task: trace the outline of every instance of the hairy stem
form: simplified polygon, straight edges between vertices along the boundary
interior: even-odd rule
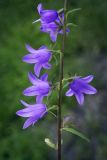
[[[59,90],[59,94],[58,109],[58,151],[57,160],[61,160],[61,115],[62,101],[62,91],[63,85],[62,87],[63,73],[63,68],[64,54],[65,46],[66,32],[66,16],[64,16],[64,24],[63,30],[64,32],[62,42],[62,47],[60,55],[60,64],[59,79],[60,85]],[[64,3],[64,15],[66,14],[67,0],[65,0]]]

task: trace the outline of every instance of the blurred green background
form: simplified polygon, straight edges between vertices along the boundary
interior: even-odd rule
[[[34,98],[29,98],[22,95],[23,90],[30,85],[27,78],[28,71],[33,70],[33,67],[22,62],[22,57],[26,54],[25,43],[30,43],[33,47],[37,48],[44,44],[48,46],[50,45],[50,40],[48,35],[39,31],[39,24],[32,25],[33,20],[39,17],[36,9],[38,3],[43,2],[45,8],[58,9],[63,8],[63,1],[59,0],[41,0],[43,1],[35,0],[0,0],[0,160],[56,160],[56,153],[44,143],[45,137],[51,138],[56,143],[56,118],[52,117],[52,115],[48,115],[33,127],[22,131],[22,126],[25,120],[15,115],[16,111],[22,108],[22,107],[19,101],[21,99],[28,101],[26,102],[34,101]],[[63,97],[63,114],[66,114],[65,120],[69,119],[71,124],[78,130],[84,133],[90,139],[90,143],[88,143],[78,137],[74,136],[69,133],[63,133],[63,160],[107,160],[107,0],[68,0],[69,2],[68,8],[71,9],[78,8],[82,8],[82,10],[72,15],[69,19],[72,22],[76,23],[79,27],[72,27],[67,39],[65,55],[65,64],[64,73],[67,78],[68,73],[72,75],[76,74],[83,76],[90,74],[94,74],[95,78],[92,84],[98,89],[98,93],[93,96],[86,96],[84,106],[81,107],[76,103],[75,98],[71,98]],[[58,70],[53,59],[53,67],[49,74],[49,79],[53,81],[57,80]],[[50,98],[50,104],[57,104],[57,94],[55,91]],[[61,42],[61,38],[59,37],[57,46],[60,46]]]

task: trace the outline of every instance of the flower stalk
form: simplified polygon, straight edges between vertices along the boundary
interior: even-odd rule
[[[61,127],[62,121],[61,123],[62,119],[61,117],[62,103],[62,93],[63,85],[62,87],[63,75],[63,70],[64,56],[65,47],[66,33],[66,18],[65,14],[66,16],[67,1],[68,0],[65,0],[64,3],[64,21],[63,32],[64,32],[62,40],[62,47],[60,55],[60,62],[59,77],[59,84],[60,82],[59,89],[59,93],[58,108],[58,112],[57,117],[58,115],[57,119],[58,117],[58,150],[57,159],[60,160],[61,160]]]

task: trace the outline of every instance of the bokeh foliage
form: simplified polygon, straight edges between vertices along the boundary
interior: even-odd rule
[[[26,88],[30,84],[27,79],[27,73],[29,70],[33,70],[32,66],[22,63],[21,58],[26,54],[25,43],[30,43],[32,46],[37,48],[44,44],[49,46],[50,42],[48,35],[39,32],[39,24],[32,25],[32,21],[38,17],[36,9],[37,5],[40,1],[36,1],[32,0],[28,1],[24,0],[1,0],[0,3],[0,76],[0,128],[0,160],[42,160],[55,159],[55,152],[46,146],[43,139],[46,137],[52,138],[56,142],[56,119],[50,115],[50,114],[33,127],[23,131],[22,127],[24,120],[16,116],[15,112],[22,107],[19,101],[21,98],[30,102],[34,100],[33,98],[27,98],[22,95],[22,90]],[[86,97],[84,106],[80,108],[75,101],[74,98],[67,98],[63,97],[63,114],[69,115],[65,119],[69,118],[71,124],[79,130],[86,134],[91,140],[89,144],[85,142],[77,137],[69,135],[69,133],[64,133],[63,159],[66,160],[107,160],[107,105],[107,53],[107,0],[69,0],[69,8],[82,8],[82,10],[73,15],[68,19],[79,25],[75,28],[71,27],[71,33],[68,37],[65,54],[65,67],[64,71],[66,78],[69,74],[73,75],[76,74],[84,76],[88,74],[94,74],[95,76],[94,84],[98,90],[98,94],[95,96],[90,96]],[[45,8],[53,8],[58,9],[63,7],[62,1],[52,0],[43,0]],[[57,79],[58,71],[53,60],[53,68],[50,72],[50,80],[54,81]],[[53,92],[53,97],[50,97],[50,104],[57,104],[57,92]],[[58,46],[60,46],[61,39],[59,36],[58,41]]]

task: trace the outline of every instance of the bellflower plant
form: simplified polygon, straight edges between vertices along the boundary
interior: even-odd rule
[[[37,9],[40,16],[40,19],[37,20],[32,23],[34,23],[39,21],[40,23],[40,30],[41,32],[45,32],[49,34],[53,45],[50,48],[44,45],[37,49],[32,48],[28,43],[26,47],[28,54],[24,56],[22,60],[27,63],[34,65],[34,75],[31,71],[28,74],[29,81],[33,84],[22,92],[26,96],[31,96],[35,97],[36,101],[34,104],[29,104],[21,100],[21,103],[26,107],[16,112],[17,115],[28,119],[25,122],[23,127],[24,129],[32,125],[33,125],[40,119],[48,113],[52,113],[56,118],[57,116],[57,139],[56,144],[53,144],[50,139],[45,139],[46,144],[47,144],[51,147],[57,150],[57,160],[62,160],[61,153],[61,149],[62,131],[66,131],[76,135],[88,141],[88,140],[84,135],[73,128],[67,126],[63,123],[64,121],[62,115],[62,106],[63,98],[62,100],[63,89],[66,87],[70,88],[64,94],[68,97],[73,96],[74,94],[79,105],[83,105],[84,101],[84,94],[88,95],[95,94],[97,91],[94,87],[89,84],[93,79],[94,77],[93,75],[89,75],[85,77],[77,76],[72,77],[64,78],[64,74],[63,71],[64,67],[63,63],[65,54],[64,55],[65,49],[65,44],[67,35],[70,31],[71,30],[67,27],[71,25],[76,26],[72,24],[74,23],[69,23],[68,21],[68,17],[71,13],[76,11],[80,9],[76,9],[68,11],[67,8],[67,0],[64,0],[64,8],[59,10],[60,11],[52,10],[47,10],[43,9],[43,7],[41,3],[38,5]],[[51,69],[51,66],[50,61],[54,56],[56,60],[56,54],[60,55],[59,56],[58,61],[59,59],[59,80],[55,84],[49,81],[48,80],[48,75],[45,70],[47,70]],[[58,102],[57,104],[50,107],[50,106],[49,102],[45,104],[44,101],[46,96],[48,100],[51,93],[54,88],[58,91]],[[62,45],[61,49],[55,49],[54,41],[56,43],[58,34],[62,34]],[[54,109],[57,109],[57,114],[56,116],[53,112],[49,111]],[[41,76],[41,71],[43,68],[45,73]]]

